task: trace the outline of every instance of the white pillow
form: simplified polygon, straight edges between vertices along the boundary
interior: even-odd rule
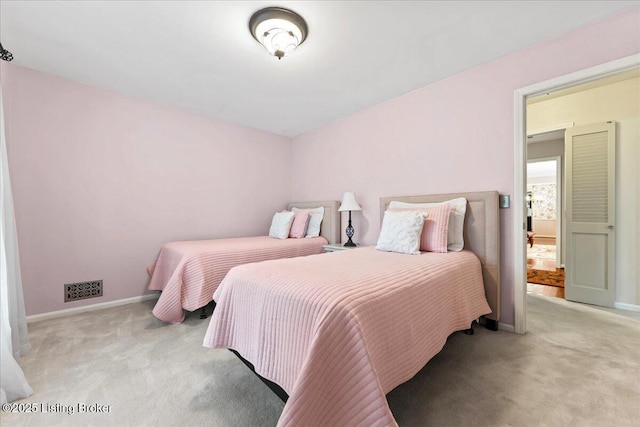
[[[275,238],[280,239],[284,239],[288,238],[290,231],[294,218],[294,213],[290,211],[286,211],[284,212],[278,212],[274,214],[269,232],[269,236]]]
[[[420,249],[421,235],[424,224],[424,213],[416,211],[399,211],[395,212],[385,211],[380,234],[376,247],[377,250],[410,254],[420,254]]]
[[[312,208],[309,209],[292,207],[291,210],[295,212],[296,211],[308,211],[310,216],[309,222],[307,230],[305,237],[308,238],[316,237],[320,236],[321,224],[323,220],[324,212],[324,207]]]
[[[447,249],[450,251],[461,251],[464,247],[464,242],[463,233],[467,202],[466,198],[462,197],[443,202],[435,203],[409,203],[396,201],[392,201],[389,205],[389,208],[422,208],[420,207],[431,208],[444,203],[450,203],[451,207],[449,219],[447,242]]]

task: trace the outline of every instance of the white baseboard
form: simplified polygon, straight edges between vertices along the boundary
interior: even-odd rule
[[[26,316],[27,323],[30,323],[62,317],[85,312],[92,311],[140,302],[159,298],[160,293],[156,294],[150,294],[101,303],[56,311],[52,312]]]
[[[502,323],[500,323],[502,322],[498,323],[498,329],[504,331],[508,332],[515,333],[515,327],[514,325]]]
[[[629,311],[640,312],[640,305],[628,304],[629,303],[614,302],[614,308],[625,310]]]

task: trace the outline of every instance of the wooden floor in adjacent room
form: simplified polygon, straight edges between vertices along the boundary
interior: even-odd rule
[[[564,288],[554,286],[537,284],[535,283],[527,283],[527,293],[536,295],[540,295],[560,298],[564,299],[565,297]]]
[[[556,268],[555,260],[535,259],[527,258],[527,280],[528,282],[552,286],[564,288],[565,272],[563,268]]]
[[[555,245],[539,244],[534,244],[533,247],[527,247],[527,292],[534,294],[564,298],[564,292],[565,272],[563,268],[556,268],[555,251]]]

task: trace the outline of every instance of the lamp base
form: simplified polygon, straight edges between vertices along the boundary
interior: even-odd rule
[[[352,240],[352,238],[354,234],[354,228],[352,227],[351,220],[351,211],[349,211],[349,219],[348,226],[346,229],[346,234],[348,238],[348,241],[343,245],[346,247],[355,247],[356,245]]]

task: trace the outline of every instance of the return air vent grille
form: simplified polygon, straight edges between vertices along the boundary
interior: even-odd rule
[[[103,295],[103,285],[102,280],[97,280],[95,281],[83,282],[64,285],[65,298],[64,299],[65,302],[73,301],[90,298],[99,297]]]

